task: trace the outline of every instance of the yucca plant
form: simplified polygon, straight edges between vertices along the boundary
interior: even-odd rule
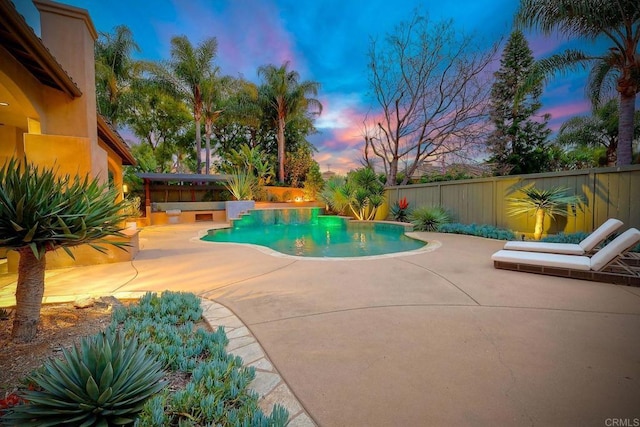
[[[100,242],[118,245],[125,244],[102,240],[105,236],[120,235],[121,225],[125,218],[122,202],[116,203],[118,191],[87,177],[57,176],[54,168],[40,168],[24,160],[10,159],[0,168],[0,246],[17,251],[20,255],[16,293],[16,312],[13,323],[12,338],[16,341],[31,341],[36,334],[44,288],[44,275],[46,264],[45,253],[62,247],[73,258],[70,247],[86,243],[103,252]]]
[[[438,231],[439,226],[444,224],[450,222],[450,216],[444,208],[435,206],[437,207],[420,207],[415,209],[410,213],[409,218],[410,222],[414,225],[414,231],[428,231],[433,232]]]
[[[555,187],[548,189],[539,189],[532,185],[520,189],[521,196],[507,199],[510,205],[507,213],[512,216],[523,215],[534,215],[536,219],[534,230],[534,239],[539,240],[542,235],[545,216],[547,215],[553,220],[557,214],[564,217],[574,214],[579,205],[583,200],[580,195],[567,195],[568,188],[562,187]]]
[[[64,349],[62,359],[51,359],[44,363],[43,367],[33,373],[28,379],[40,389],[24,391],[21,395],[27,403],[13,407],[1,420],[10,424],[29,426],[56,426],[67,425],[98,426],[127,425],[132,424],[148,398],[162,390],[165,384],[162,380],[164,373],[159,362],[152,356],[148,355],[145,347],[138,344],[136,339],[125,339],[123,334],[109,329],[92,337],[83,338],[81,344],[70,350]]]
[[[252,173],[245,172],[237,168],[234,173],[229,176],[229,181],[225,183],[225,186],[236,200],[250,200],[252,199],[257,186],[257,180]]]

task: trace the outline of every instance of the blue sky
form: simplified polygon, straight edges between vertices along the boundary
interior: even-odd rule
[[[257,82],[256,68],[265,64],[281,65],[286,60],[306,80],[315,80],[321,84],[319,97],[325,108],[316,125],[320,133],[310,138],[318,150],[315,157],[324,172],[328,168],[341,173],[358,166],[363,143],[361,135],[362,118],[373,107],[368,100],[367,53],[371,38],[381,38],[399,23],[410,18],[416,8],[433,20],[452,19],[455,26],[466,33],[473,33],[483,45],[487,46],[509,36],[517,0],[460,0],[456,2],[437,1],[327,0],[305,1],[289,0],[157,0],[152,2],[141,0],[62,0],[63,3],[87,9],[98,32],[111,32],[115,26],[123,24],[129,27],[141,49],[136,58],[157,60],[169,58],[169,40],[176,35],[186,35],[195,44],[208,37],[217,37],[219,46],[216,62],[225,74],[242,76]],[[552,113],[551,127],[555,129],[570,116],[588,114],[589,106],[584,94],[585,72],[554,78],[543,93],[543,112]],[[542,57],[567,46],[566,42],[557,38],[545,38],[537,34],[529,34],[528,39],[535,56]],[[22,4],[27,0],[16,0],[18,7],[32,24],[35,10]],[[590,46],[583,41],[579,48],[591,50]]]

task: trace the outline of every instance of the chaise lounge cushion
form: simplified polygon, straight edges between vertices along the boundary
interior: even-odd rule
[[[505,250],[500,250],[492,255],[492,260],[506,263],[530,265],[545,267],[552,267],[588,271],[588,270],[599,271],[603,269],[615,259],[638,243],[640,240],[640,231],[634,228],[631,228],[620,235],[600,250],[592,257],[572,255]]]
[[[514,251],[519,251],[536,252],[557,254],[578,255],[584,255],[585,251],[579,244],[563,243],[530,242],[526,241],[510,241],[505,244],[504,249]]]
[[[507,250],[502,249],[492,255],[492,260],[495,261],[517,264],[533,265],[538,266],[574,269],[578,270],[589,271],[591,266],[590,258],[586,256],[582,256],[536,252],[530,252]]]
[[[510,250],[536,252],[540,252],[575,255],[582,255],[591,252],[597,245],[622,226],[623,222],[614,218],[610,218],[578,244],[564,243],[531,242],[511,241],[505,244],[504,249]]]
[[[591,270],[598,271],[605,267],[616,258],[636,245],[640,240],[640,231],[634,228],[630,228],[630,229],[621,234],[591,257]]]

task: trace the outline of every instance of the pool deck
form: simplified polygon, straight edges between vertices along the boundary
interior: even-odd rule
[[[44,295],[48,301],[71,300],[83,294],[127,296],[146,291],[180,290],[193,292],[226,307],[244,323],[277,372],[315,423],[322,426],[531,425],[614,425],[612,420],[640,420],[640,289],[636,288],[493,269],[490,257],[504,242],[467,236],[433,233],[419,233],[423,238],[440,243],[434,249],[409,255],[365,260],[309,260],[271,255],[253,247],[202,242],[197,239],[207,228],[206,223],[147,227],[139,233],[141,250],[133,262],[48,271]],[[12,305],[16,275],[0,273],[0,306]],[[301,417],[295,424],[306,425]]]

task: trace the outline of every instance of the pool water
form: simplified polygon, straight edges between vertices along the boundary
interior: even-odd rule
[[[224,229],[212,230],[201,240],[216,242],[248,243],[268,247],[276,251],[289,255],[309,257],[354,257],[371,256],[415,250],[424,247],[426,242],[413,239],[404,235],[405,228],[400,225],[368,223],[347,224],[349,223],[338,224],[334,221],[322,221],[318,223],[294,224],[273,224],[256,227],[237,227]]]

